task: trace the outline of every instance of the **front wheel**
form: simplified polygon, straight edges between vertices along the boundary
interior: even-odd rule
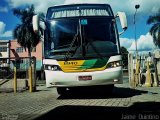
[[[66,88],[64,87],[58,87],[57,89],[57,93],[60,95],[64,95],[66,92]]]

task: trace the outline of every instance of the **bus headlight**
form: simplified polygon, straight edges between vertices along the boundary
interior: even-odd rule
[[[44,65],[45,70],[57,71],[61,71],[61,68],[57,65]]]
[[[116,61],[108,63],[106,68],[113,68],[117,67],[122,66],[122,61]]]

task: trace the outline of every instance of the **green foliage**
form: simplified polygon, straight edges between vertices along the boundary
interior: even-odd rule
[[[147,24],[152,24],[152,26],[150,30],[150,34],[152,35],[154,44],[160,48],[160,9],[159,12],[155,15],[149,17],[147,21]]]
[[[34,14],[35,16],[34,7],[32,4],[31,6],[25,9],[13,9],[13,11],[14,15],[15,15],[21,19],[21,24],[17,25],[15,29],[14,30],[13,34],[14,38],[16,38],[19,44],[26,49],[27,47],[28,51],[32,50],[30,49],[37,46],[36,45],[39,43],[40,39],[40,36],[36,35],[33,30],[32,23],[32,18]]]
[[[28,51],[28,56],[31,57],[31,50],[32,48],[37,46],[37,45],[40,41],[40,36],[36,34],[35,33],[33,30],[32,22],[32,18],[35,14],[34,10],[34,6],[32,5],[24,9],[18,9],[20,8],[13,9],[13,14],[19,18],[20,18],[21,22],[21,24],[18,24],[15,28],[13,32],[13,35],[16,40],[17,38],[17,41],[21,46],[25,48],[25,51],[27,47]]]
[[[129,53],[126,48],[122,46],[120,49],[122,56],[123,64],[124,66],[122,67],[127,67],[128,65],[128,53]]]

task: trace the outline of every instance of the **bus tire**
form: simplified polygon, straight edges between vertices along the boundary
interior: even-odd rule
[[[60,95],[64,95],[66,92],[66,88],[64,87],[57,87],[57,93]]]

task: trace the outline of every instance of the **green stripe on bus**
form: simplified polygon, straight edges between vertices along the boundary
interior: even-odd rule
[[[87,69],[100,68],[105,66],[108,61],[109,58],[105,58],[101,59],[97,59],[89,60],[85,60],[84,64],[78,69]]]

